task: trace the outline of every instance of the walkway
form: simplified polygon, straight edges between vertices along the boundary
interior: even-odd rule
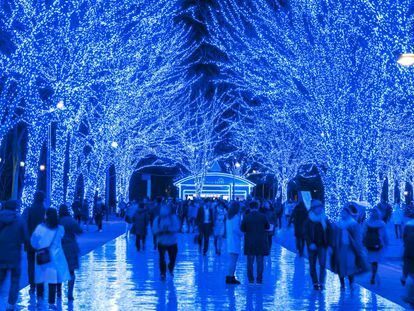
[[[132,239],[128,241],[122,236],[91,252],[82,258],[82,267],[78,274],[74,304],[69,306],[64,298],[62,309],[67,310],[126,310],[286,310],[403,310],[403,308],[358,285],[352,293],[348,290],[341,292],[336,276],[328,271],[327,288],[323,293],[313,291],[308,274],[308,266],[305,260],[297,258],[295,254],[277,244],[274,245],[271,256],[266,259],[264,285],[247,285],[246,274],[246,262],[243,256],[238,267],[237,274],[243,284],[236,287],[224,285],[227,256],[215,257],[211,248],[207,258],[200,255],[191,235],[181,234],[179,241],[179,256],[174,280],[168,279],[165,283],[160,281],[157,254],[152,248],[149,237],[147,250],[137,253]],[[27,289],[23,289],[21,305],[25,310],[36,310],[34,301],[29,298]]]

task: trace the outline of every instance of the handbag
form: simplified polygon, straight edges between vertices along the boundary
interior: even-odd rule
[[[55,240],[57,233],[58,229],[56,229],[56,231],[52,240],[49,246],[45,248],[40,249],[36,251],[36,263],[39,265],[44,265],[51,262],[52,258],[51,260],[50,248],[53,243]]]

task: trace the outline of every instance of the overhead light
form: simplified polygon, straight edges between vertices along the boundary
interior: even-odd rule
[[[20,167],[24,167],[25,166],[25,162],[21,161],[20,163]]]
[[[40,171],[45,171],[46,167],[46,166],[42,164],[41,166],[40,164]]]
[[[406,190],[405,192],[404,190],[404,196],[408,196],[409,194],[410,193]]]
[[[404,53],[400,55],[397,61],[397,63],[403,66],[409,67],[414,65],[414,53]]]

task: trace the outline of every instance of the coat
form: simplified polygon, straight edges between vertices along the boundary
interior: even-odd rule
[[[25,224],[23,220],[16,211],[6,210],[2,210],[0,213],[0,268],[14,268],[20,266],[22,246],[27,240],[27,233]]]
[[[149,217],[147,209],[144,209],[140,208],[138,209],[137,209],[133,217],[133,226],[132,233],[141,236],[146,236],[147,234],[147,229],[149,222]]]
[[[80,250],[77,241],[77,235],[81,234],[82,230],[76,221],[76,220],[69,216],[65,216],[60,219],[60,225],[64,227],[65,234],[62,239],[62,245],[63,249],[68,265],[69,270],[72,271],[79,268],[79,260]]]
[[[51,258],[51,262],[43,265],[39,265],[35,262],[35,284],[44,283],[48,283],[53,284],[62,283],[70,280],[71,278],[66,259],[62,246],[61,241],[65,233],[64,227],[59,225],[54,231],[43,224],[39,224],[31,237],[31,244],[33,248],[37,250],[49,247]]]
[[[44,203],[36,202],[35,203],[26,210],[25,209],[24,215],[25,220],[26,218],[28,236],[29,235],[30,237],[39,224],[43,223],[45,218],[46,210],[43,204]]]
[[[214,217],[214,236],[223,236],[225,235],[226,221],[226,214],[227,214],[226,210],[222,209],[216,209],[216,211]]]
[[[268,233],[267,230],[271,227],[265,215],[258,211],[254,210],[244,216],[241,226],[241,231],[244,232],[244,254],[248,256],[264,256],[269,255]]]
[[[204,224],[205,213],[203,204],[198,209],[197,213],[196,222],[197,225],[200,226]],[[209,207],[209,222],[212,226],[214,222],[214,211],[212,207]]]
[[[177,244],[177,235],[180,226],[178,218],[176,215],[168,215],[170,216],[163,217],[159,216],[154,219],[153,226],[153,233],[156,235],[158,243],[164,246],[169,246]]]
[[[300,238],[305,238],[305,222],[307,221],[308,217],[308,212],[303,202],[300,202],[293,210],[291,217],[290,222],[293,222],[294,225],[294,229],[295,237]]]
[[[331,241],[332,250],[333,250],[331,257],[331,267],[332,271],[342,277],[354,275],[367,269],[366,255],[362,243],[362,237],[359,225],[353,218],[347,221],[340,221],[333,226]]]
[[[404,253],[403,260],[404,268],[404,272],[410,275],[414,276],[414,219],[410,219],[407,223],[404,229],[403,239],[404,245]]]
[[[307,219],[304,224],[305,237],[308,247],[312,244],[314,244],[318,247],[327,248],[329,245],[329,241],[331,234],[331,225],[327,219],[325,219],[326,226],[325,228],[319,220],[317,216],[314,216],[314,213],[310,212]]]
[[[235,214],[232,219],[227,218],[226,223],[227,241],[226,239],[227,247],[227,252],[230,253],[236,254],[240,254],[241,250],[241,242],[243,234],[241,230],[241,218],[240,214]]]
[[[385,222],[381,220],[371,221],[373,220],[369,220],[365,223],[363,233],[363,241],[364,243],[369,228],[373,228],[378,230],[381,248],[382,249],[374,250],[367,249],[368,251],[368,261],[371,262],[380,262],[383,256],[384,248],[388,246],[388,238],[386,226]],[[366,245],[363,246],[367,247]]]

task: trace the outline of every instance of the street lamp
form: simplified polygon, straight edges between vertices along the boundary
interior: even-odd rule
[[[18,164],[20,164],[20,167],[24,167],[25,166],[25,162],[22,161]]]
[[[397,61],[397,63],[401,65],[402,66],[409,67],[414,65],[414,53],[404,53],[400,55]]]
[[[40,166],[40,171],[45,171],[46,170],[46,166],[43,164],[41,165]]]

